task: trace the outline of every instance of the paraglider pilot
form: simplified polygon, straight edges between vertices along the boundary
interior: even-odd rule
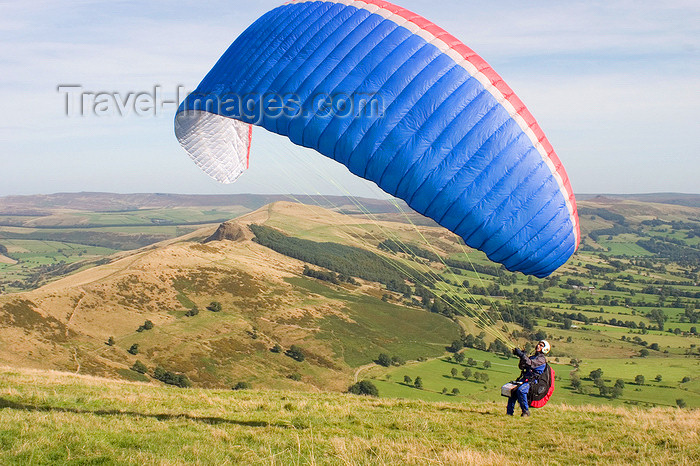
[[[518,386],[512,390],[507,406],[507,414],[513,416],[516,400],[520,406],[522,411],[522,416],[529,416],[528,396],[528,392],[530,388],[530,382],[537,378],[545,369],[547,361],[545,356],[550,350],[550,345],[546,340],[542,340],[537,343],[534,355],[527,356],[525,352],[518,348],[513,348],[513,354],[520,358],[519,367],[522,373],[516,381]]]

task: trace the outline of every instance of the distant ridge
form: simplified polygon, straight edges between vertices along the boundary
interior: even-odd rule
[[[220,195],[151,193],[122,194],[94,192],[82,192],[78,193],[61,193],[42,195],[0,196],[0,215],[44,216],[54,209],[65,209],[81,211],[114,212],[125,212],[145,209],[212,206],[211,207],[240,205],[254,211],[265,205],[279,201],[293,201],[328,208],[343,208],[354,212],[348,213],[360,213],[356,205],[359,201],[363,208],[372,213],[384,213],[397,212],[393,201],[387,199],[353,198],[345,196],[320,196],[271,194],[267,195],[255,194],[224,194]],[[403,201],[398,201],[404,209],[409,209]]]
[[[700,207],[700,194],[670,193],[647,193],[643,194],[576,194],[577,201],[596,201],[600,200],[615,201],[632,200],[636,201],[657,203],[677,205],[691,207]]]
[[[273,202],[282,201],[300,202],[325,207],[351,207],[350,210],[360,210],[355,207],[355,202],[361,202],[363,207],[374,213],[396,212],[393,199],[353,198],[348,196],[277,194],[188,194],[166,193],[139,193],[123,194],[103,192],[79,192],[70,193],[0,196],[0,213],[10,214],[14,211],[31,209],[38,215],[45,215],[40,211],[60,208],[65,209],[114,212],[153,208],[167,208],[189,206],[222,206],[241,205],[254,210]],[[598,197],[613,200],[631,200],[679,205],[693,207],[700,207],[700,194],[676,193],[650,193],[628,194],[593,193],[575,194],[578,201],[593,200]],[[397,200],[404,207],[405,202]]]
[[[337,210],[346,214],[397,214],[396,203],[405,211],[412,212],[402,200],[395,199],[355,198],[347,196],[315,196],[287,194],[196,194],[154,193],[141,193],[123,194],[99,192],[80,192],[13,196],[0,196],[0,215],[11,216],[47,216],[58,209],[99,212],[126,212],[147,209],[156,209],[182,207],[202,207],[241,206],[251,211],[274,202],[283,201],[297,202]],[[628,200],[693,207],[700,207],[700,194],[672,193],[612,194],[596,194],[587,193],[575,195],[578,201],[609,202]],[[424,221],[413,220],[428,225],[435,225],[427,217]]]

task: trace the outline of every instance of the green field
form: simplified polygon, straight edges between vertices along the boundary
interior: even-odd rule
[[[0,244],[6,248],[8,256],[18,263],[0,263],[0,291],[13,292],[31,289],[78,269],[73,267],[67,272],[62,271],[61,265],[81,262],[86,266],[94,266],[96,262],[119,251],[132,250],[165,240],[184,235],[204,226],[212,226],[250,211],[242,206],[226,207],[136,209],[128,211],[108,212],[73,211],[67,212],[63,209],[38,216],[0,216]]]
[[[640,239],[638,236],[629,234],[623,234],[621,235],[617,235],[608,240],[609,237],[601,238],[596,242],[603,247],[609,255],[624,255],[634,257],[652,256],[654,254],[637,245],[636,241]]]
[[[118,251],[115,249],[91,246],[75,243],[51,241],[11,239],[3,241],[3,245],[6,246],[11,257],[27,266],[49,264],[54,263],[58,260],[72,262],[80,260],[84,257],[98,257],[111,254]]]
[[[611,359],[599,359],[583,360],[578,372],[583,380],[584,394],[571,389],[570,374],[576,369],[560,358],[559,364],[550,357],[556,376],[554,401],[573,405],[594,404],[657,406],[676,406],[676,400],[683,399],[688,407],[700,408],[700,360],[694,359],[651,358]],[[416,399],[431,401],[469,400],[476,401],[491,401],[505,405],[506,399],[500,395],[500,386],[516,378],[519,374],[516,357],[508,358],[490,353],[467,348],[464,352],[466,360],[459,364],[445,357],[386,369],[375,367],[362,374],[377,385],[381,397]],[[585,379],[591,371],[602,368],[604,381],[611,387],[621,378],[625,384],[622,396],[615,399],[600,396],[592,381]],[[421,377],[424,389],[416,389],[413,385],[403,382],[406,375],[414,382],[416,377]],[[476,372],[488,374],[488,382],[477,381],[474,376]],[[644,375],[645,385],[635,385],[636,375]],[[462,371],[468,367],[472,374],[468,380],[463,377]],[[468,357],[478,363],[474,366],[467,365]],[[680,383],[685,376],[692,380],[686,383]],[[662,375],[661,383],[655,381],[656,375]],[[489,361],[490,367],[484,369],[484,361]],[[460,391],[456,396],[452,394],[454,387]],[[452,369],[457,369],[457,376],[452,375]]]

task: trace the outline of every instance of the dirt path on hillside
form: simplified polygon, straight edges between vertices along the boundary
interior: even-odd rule
[[[354,383],[358,382],[359,375],[361,371],[368,369],[377,365],[376,363],[369,363],[371,364],[364,365],[357,368],[354,374]]]
[[[73,317],[77,311],[83,299],[87,294],[84,289],[80,288],[77,289],[82,293],[80,297],[73,308],[69,316],[68,317],[66,324],[66,336],[68,336],[68,328],[72,321]]]

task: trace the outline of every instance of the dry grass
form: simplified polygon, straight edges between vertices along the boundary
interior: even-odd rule
[[[431,465],[514,464],[697,464],[700,459],[700,410],[661,409],[644,410],[589,406],[549,406],[526,419],[505,417],[502,405],[490,403],[431,403],[403,400],[379,400],[341,394],[268,391],[233,391],[185,390],[53,372],[2,368],[0,372],[0,461],[4,464],[88,463],[125,464],[336,464],[340,465],[399,464]]]

